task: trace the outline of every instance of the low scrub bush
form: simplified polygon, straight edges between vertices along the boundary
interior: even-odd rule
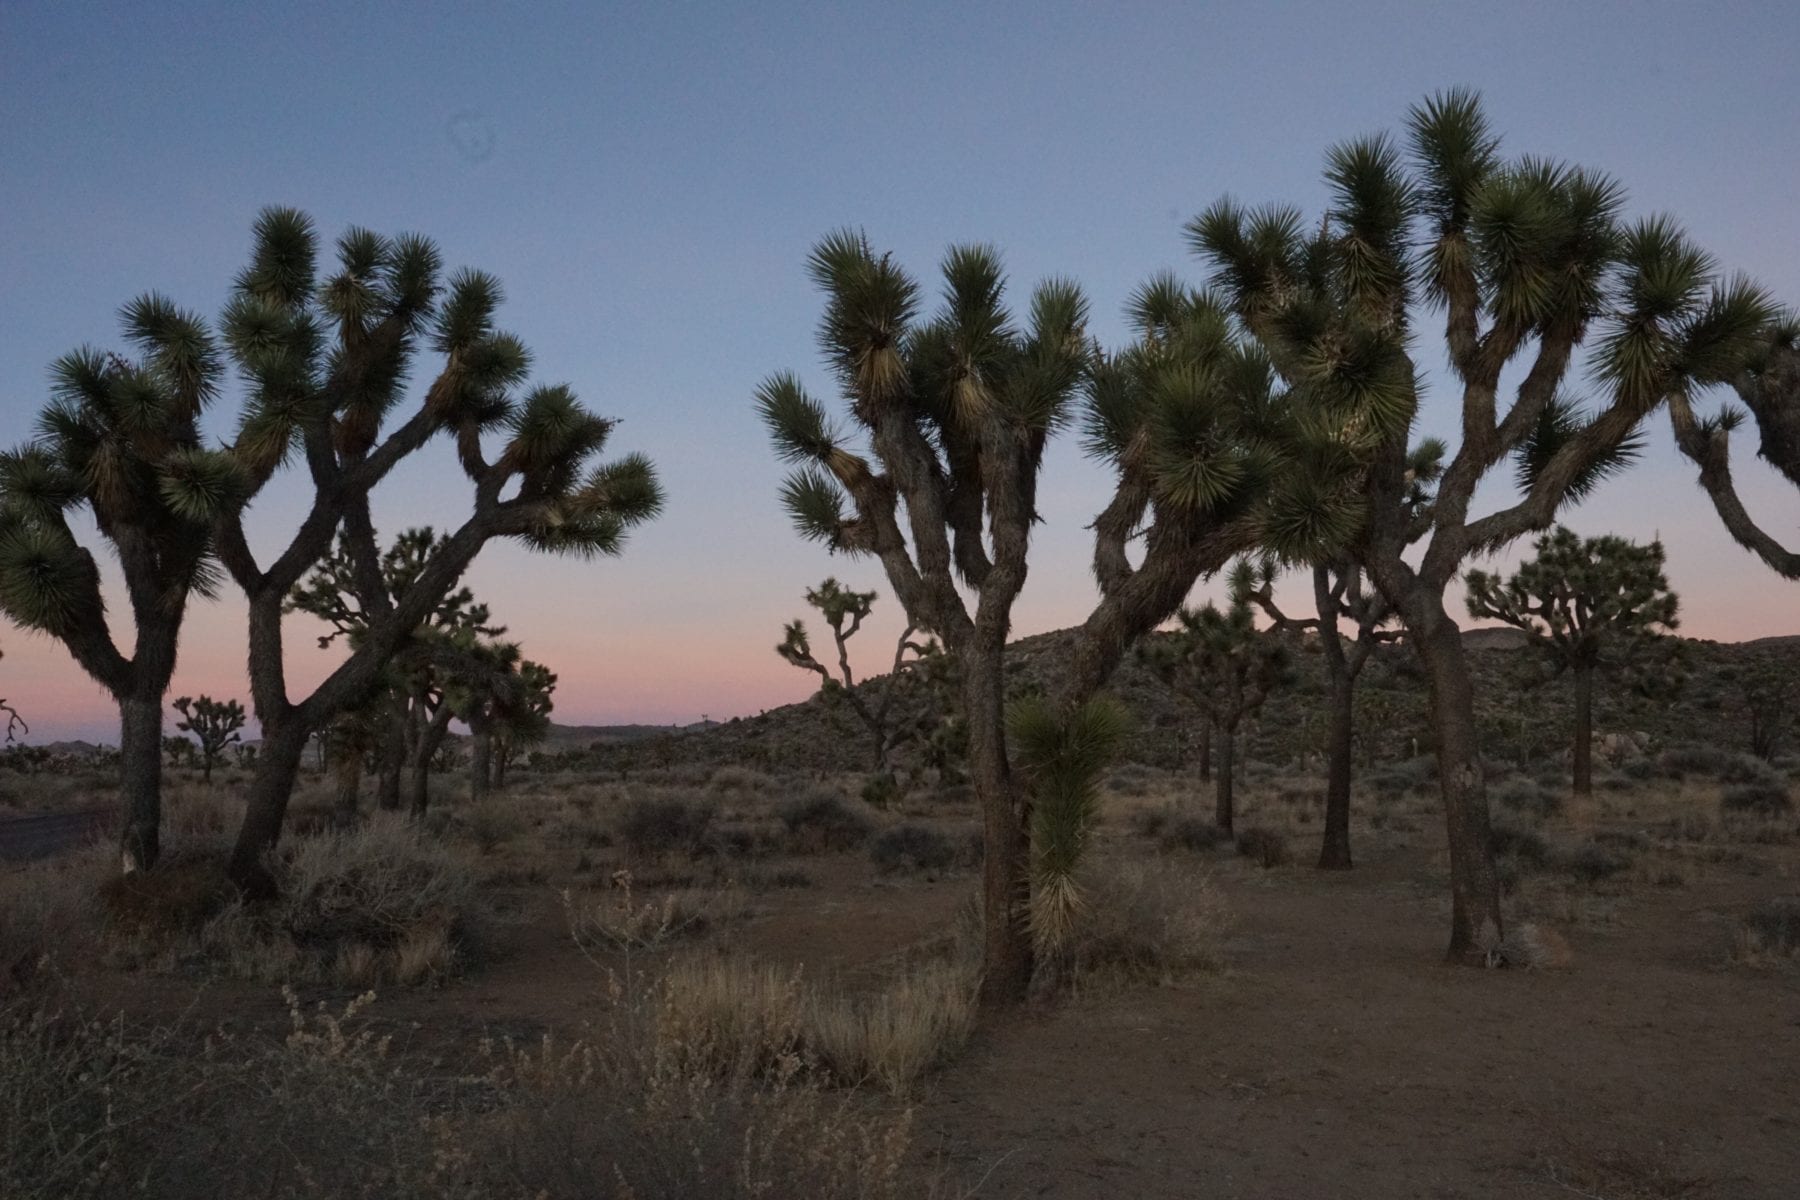
[[[634,798],[627,801],[616,822],[615,835],[618,844],[634,857],[651,858],[676,854],[696,856],[705,849],[713,814],[712,807],[675,797],[652,796]]]
[[[1677,780],[1693,775],[1716,777],[1722,775],[1738,756],[1717,746],[1692,744],[1671,747],[1658,757],[1657,765],[1666,777]]]
[[[1630,869],[1633,861],[1631,855],[1620,847],[1603,844],[1595,839],[1580,843],[1557,856],[1558,864],[1563,871],[1584,883],[1591,885],[1613,877]]]
[[[581,903],[565,892],[564,898],[571,934],[584,947],[624,949],[654,949],[674,941],[713,932],[745,917],[749,906],[742,892],[734,888],[676,889],[657,896],[643,896],[632,888],[629,872],[619,872],[615,891]]]
[[[483,853],[488,853],[522,835],[529,826],[516,797],[491,795],[485,799],[468,806],[459,813],[460,823],[468,836]]]
[[[1235,841],[1238,854],[1254,861],[1264,868],[1271,868],[1289,863],[1291,858],[1286,840],[1282,835],[1272,830],[1253,827],[1237,833]]]
[[[1212,821],[1193,815],[1184,815],[1169,821],[1161,831],[1160,846],[1165,851],[1184,850],[1194,852],[1209,851],[1230,840],[1229,835]]]
[[[878,773],[869,777],[860,788],[860,797],[864,803],[875,809],[886,809],[892,807],[902,797],[904,790],[892,773]]]
[[[890,827],[875,837],[869,844],[870,859],[882,873],[943,871],[955,865],[958,858],[957,848],[952,839],[936,829],[919,824],[908,823]]]
[[[1784,780],[1769,779],[1761,781],[1742,783],[1727,787],[1721,792],[1720,808],[1723,813],[1753,814],[1760,816],[1781,816],[1793,809],[1789,787]]]
[[[827,788],[817,788],[782,805],[778,813],[786,832],[789,846],[798,853],[813,853],[856,849],[866,843],[874,831],[875,823],[867,813],[853,806],[835,791]]]
[[[1563,804],[1563,796],[1559,789],[1547,787],[1531,777],[1515,776],[1494,785],[1490,790],[1490,796],[1496,803],[1523,814],[1539,819],[1549,818],[1559,812]]]
[[[1776,898],[1760,903],[1742,918],[1737,929],[1737,949],[1739,957],[1777,956],[1792,957],[1800,954],[1800,896]]]

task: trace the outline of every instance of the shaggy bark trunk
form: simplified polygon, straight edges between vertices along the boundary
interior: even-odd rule
[[[492,729],[484,722],[471,727],[470,803],[480,803],[487,799],[490,791],[492,760]]]
[[[377,758],[377,805],[383,811],[398,811],[401,807],[402,780],[406,762],[409,737],[409,709],[402,703],[396,705],[396,710],[389,724],[388,733]]]
[[[229,866],[229,875],[246,898],[257,900],[273,898],[279,890],[263,859],[277,845],[289,803],[311,733],[300,721],[291,719],[273,725],[265,724],[263,741],[247,797],[246,812]]]
[[[203,759],[202,768],[204,785],[210,787],[215,756],[210,753],[203,752]]]
[[[512,758],[513,752],[511,745],[503,745],[496,748],[493,758],[492,781],[492,791],[497,794],[503,792],[507,785],[508,768]]]
[[[424,815],[429,805],[429,779],[432,761],[447,735],[451,714],[446,704],[421,732],[407,765],[406,805],[414,817]]]
[[[1352,775],[1354,681],[1346,670],[1340,671],[1334,665],[1327,737],[1327,777],[1323,835],[1318,868],[1324,870],[1349,870],[1353,865],[1350,844],[1349,827]]]
[[[120,701],[120,773],[122,808],[121,845],[122,870],[126,873],[153,868],[160,854],[160,841],[162,746],[162,712],[160,693],[151,697],[133,696]]]
[[[348,828],[354,825],[358,816],[361,782],[363,771],[363,756],[361,746],[352,745],[339,746],[336,777],[336,795],[333,817],[334,824],[340,828]]]
[[[1206,723],[1201,728],[1198,747],[1198,774],[1201,782],[1210,782],[1213,776],[1212,755],[1213,737],[1211,723]]]
[[[1484,926],[1491,926],[1491,937],[1498,938],[1504,932],[1499,886],[1491,851],[1489,815],[1474,706],[1473,685],[1457,624],[1443,610],[1441,597],[1413,597],[1407,621],[1429,680],[1438,767],[1447,827],[1453,899],[1451,936],[1446,956],[1449,963],[1484,964],[1479,935]]]
[[[1226,833],[1233,832],[1234,802],[1234,790],[1235,729],[1219,730],[1222,735],[1219,740],[1218,753],[1218,765],[1215,782],[1215,824]]]
[[[1573,791],[1578,796],[1589,796],[1592,791],[1592,723],[1593,669],[1586,665],[1576,665],[1575,670],[1575,723],[1573,753]]]
[[[978,646],[962,658],[971,773],[983,817],[984,871],[984,968],[979,996],[982,1007],[990,1011],[1012,1006],[1026,999],[1034,967],[1030,926],[1030,854],[1027,806],[1011,774],[1004,743],[1003,637],[999,644]]]

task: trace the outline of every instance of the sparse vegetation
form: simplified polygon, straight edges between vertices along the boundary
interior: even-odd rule
[[[955,843],[947,836],[935,829],[915,823],[903,823],[884,830],[869,843],[869,855],[872,862],[884,873],[910,872],[934,872],[946,870],[956,863],[958,855]]]

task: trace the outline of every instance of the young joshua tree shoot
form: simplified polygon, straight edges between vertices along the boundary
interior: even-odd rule
[[[1599,672],[1634,670],[1643,676],[1667,674],[1669,636],[1677,626],[1678,598],[1669,590],[1663,571],[1664,553],[1659,541],[1643,547],[1613,535],[1584,540],[1563,526],[1536,539],[1536,555],[1507,580],[1475,569],[1467,572],[1467,607],[1472,618],[1497,620],[1525,632],[1532,646],[1547,657],[1555,674],[1570,673],[1574,685],[1573,792],[1585,796],[1592,792],[1593,677]]]

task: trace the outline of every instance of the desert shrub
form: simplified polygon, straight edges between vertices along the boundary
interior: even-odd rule
[[[886,809],[897,803],[904,791],[893,774],[884,772],[872,775],[865,781],[860,790],[860,797],[865,804],[877,809]]]
[[[1721,792],[1720,807],[1723,813],[1745,813],[1766,816],[1780,816],[1791,810],[1792,802],[1788,786],[1784,781],[1767,780],[1756,782],[1747,782],[1727,787]]]
[[[223,859],[189,858],[163,862],[156,870],[109,876],[100,884],[99,893],[112,928],[129,938],[162,945],[182,935],[193,934],[230,904],[237,894],[223,872]]]
[[[1121,982],[1167,984],[1196,973],[1220,969],[1223,963],[1223,944],[1229,925],[1225,904],[1207,876],[1165,864],[1132,865],[1092,873],[1084,888],[1087,902],[1060,955],[1041,964],[1049,984],[1078,988]]]
[[[1621,792],[1630,790],[1633,780],[1621,771],[1614,769],[1602,769],[1594,773],[1592,781],[1594,787],[1606,792]]]
[[[709,782],[713,790],[723,792],[762,792],[774,788],[775,780],[766,773],[751,768],[739,766],[721,766],[712,772]]]
[[[908,871],[927,872],[942,871],[955,865],[958,855],[955,843],[948,837],[934,828],[906,822],[883,831],[869,843],[869,854],[872,862],[884,873]]]
[[[1603,844],[1596,840],[1588,840],[1568,849],[1557,857],[1559,868],[1581,881],[1591,885],[1619,874],[1629,869],[1633,863],[1630,854],[1617,847]]]
[[[1496,859],[1506,859],[1525,867],[1541,868],[1549,864],[1552,855],[1549,844],[1542,835],[1529,828],[1505,822],[1495,822],[1490,825],[1489,841],[1490,851]]]
[[[1366,773],[1368,785],[1380,795],[1400,795],[1428,790],[1432,786],[1436,773],[1435,762],[1427,756],[1402,761],[1384,764]]]
[[[1166,851],[1183,850],[1195,852],[1208,851],[1229,840],[1229,835],[1212,821],[1193,815],[1183,815],[1170,820],[1161,831],[1160,846]]]
[[[1726,784],[1777,784],[1785,782],[1782,774],[1767,761],[1749,754],[1733,754],[1718,775],[1720,782]]]
[[[1655,761],[1647,757],[1636,757],[1623,760],[1617,768],[1619,774],[1625,778],[1634,782],[1645,782],[1656,777],[1658,768]]]
[[[1151,772],[1140,764],[1131,763],[1123,765],[1114,770],[1108,779],[1106,785],[1107,790],[1115,794],[1129,796],[1143,796],[1149,792],[1153,777]]]
[[[1514,776],[1494,785],[1490,790],[1490,795],[1495,802],[1513,810],[1540,819],[1552,817],[1562,808],[1563,798],[1560,790],[1550,788],[1527,776]]]
[[[1138,837],[1153,838],[1159,837],[1174,816],[1173,810],[1166,806],[1132,808],[1125,817],[1128,826]]]
[[[1730,766],[1736,755],[1717,746],[1702,744],[1688,744],[1669,748],[1658,757],[1657,764],[1664,775],[1671,779],[1680,780],[1690,775],[1719,776]]]
[[[1265,869],[1287,864],[1292,860],[1286,840],[1281,834],[1269,829],[1253,827],[1238,833],[1235,840],[1238,855],[1254,860]]]
[[[619,844],[630,854],[637,857],[654,857],[673,854],[697,855],[704,849],[714,813],[711,807],[678,798],[653,796],[629,799],[619,814],[615,826],[615,836]]]
[[[528,824],[515,798],[489,795],[486,799],[466,807],[460,814],[461,822],[469,837],[483,853],[488,853],[524,833]]]
[[[863,995],[817,996],[810,1007],[802,1039],[812,1063],[835,1081],[853,1085],[872,1080],[894,1095],[904,1095],[917,1080],[951,1060],[964,1047],[973,1029],[975,1013],[975,981],[972,973],[952,962],[934,961],[909,969],[887,987]]]
[[[39,980],[42,970],[60,956],[84,956],[102,924],[102,909],[94,883],[116,868],[116,848],[98,845],[42,861],[0,869],[0,1001],[26,989]]]
[[[1760,903],[1742,918],[1737,929],[1737,948],[1739,956],[1748,958],[1766,955],[1783,956],[1800,955],[1800,896],[1776,898]]]
[[[778,814],[787,834],[789,846],[799,854],[854,849],[866,843],[874,830],[874,821],[864,812],[854,807],[832,789],[816,787],[805,795],[782,804]]]

